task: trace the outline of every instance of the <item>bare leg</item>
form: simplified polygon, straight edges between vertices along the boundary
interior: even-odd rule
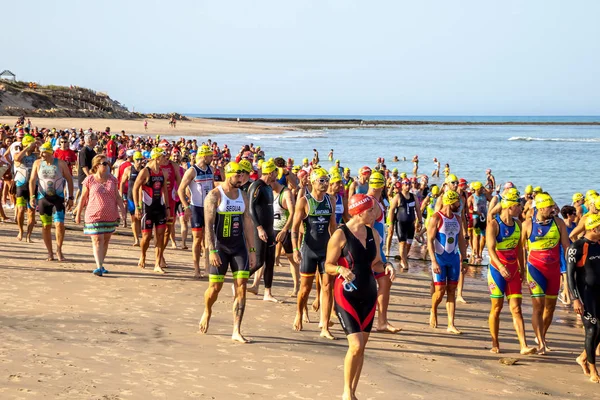
[[[43,240],[47,250],[48,254],[47,262],[48,261],[54,261],[51,232],[52,225],[47,225],[42,227],[42,232]]]
[[[408,269],[408,263],[407,256],[408,252],[406,250],[406,242],[402,241],[404,242],[399,242],[399,252],[401,260],[400,261],[400,265],[401,269]]]
[[[432,297],[432,307],[430,317],[430,328],[437,328],[438,318],[438,307],[440,303],[441,303],[446,291],[446,287],[445,283],[440,285],[434,285],[434,291]]]
[[[165,228],[156,228],[156,254],[154,271],[159,273],[164,274],[165,272],[163,268],[166,264],[161,265],[164,261],[164,248],[167,243],[168,237],[165,233]]]
[[[344,390],[342,398],[344,400],[352,400],[356,397],[354,391],[357,385],[360,373],[360,366],[362,365],[362,361],[364,357],[364,350],[366,345],[366,341],[363,332],[347,335],[348,345],[348,350],[345,357],[344,364]]]
[[[202,242],[204,238],[204,230],[192,230],[192,236],[193,240],[192,247],[193,265],[194,271],[194,279],[200,279],[203,275],[200,269],[201,254],[202,246]]]
[[[104,235],[92,235],[91,237],[93,253],[97,269],[101,268],[103,264],[103,257],[104,239]]]
[[[459,279],[457,289],[456,301],[461,302],[459,303],[467,304],[467,302],[463,297],[463,291],[465,279],[465,275],[462,271],[462,268],[459,277]]]
[[[446,308],[448,316],[448,325],[447,332],[454,334],[461,334],[462,332],[457,329],[454,323],[455,315],[455,308],[456,284],[449,284],[447,289],[447,293]]]
[[[290,265],[290,270],[293,282],[293,290],[290,296],[291,297],[297,297],[300,285],[300,281],[299,264],[294,261],[292,253],[291,255],[287,255],[288,260]]]
[[[386,238],[385,249],[385,253],[386,257],[389,257],[390,252],[392,244],[393,236],[393,229],[389,229]]]
[[[28,243],[32,243],[31,237],[35,223],[35,209],[32,209],[27,211],[27,218],[28,216],[27,223],[27,229],[26,240]]]
[[[103,250],[102,261],[102,266],[106,258],[108,248],[112,234],[113,233],[106,233],[103,235],[104,239],[103,237],[104,242],[102,250]]]
[[[57,247],[57,252],[56,250],[58,260],[61,261],[65,261],[65,258],[62,252],[62,247],[64,240],[65,231],[65,227],[64,223],[56,223],[55,226],[56,235]]]
[[[509,300],[510,310],[512,315],[514,328],[517,334],[520,345],[520,353],[523,355],[527,355],[534,354],[537,352],[536,348],[530,347],[527,346],[524,323],[521,306],[522,302],[522,298],[511,298]]]
[[[544,319],[543,317],[545,305],[545,297],[532,297],[532,303],[533,309],[531,318],[534,332],[535,333],[538,345],[538,354],[545,354],[547,350],[546,348],[544,332]]]
[[[490,351],[493,353],[500,353],[500,347],[498,338],[499,334],[499,324],[500,314],[503,307],[504,297],[500,298],[491,298],[491,307],[488,320],[490,333],[492,338],[492,348]]]
[[[370,333],[364,332],[362,333],[364,342],[363,352],[363,356],[360,359],[360,363],[357,370],[354,378],[352,382],[352,392],[355,400],[356,398],[356,392],[357,388],[360,378],[364,361],[364,354]]]
[[[253,283],[248,289],[248,292],[258,295],[260,285],[260,281],[262,278],[264,270],[264,266],[263,266],[254,273],[253,278],[254,278]]]
[[[328,274],[321,274],[322,281],[321,294],[322,299],[321,316],[321,324],[322,324],[320,336],[332,340],[336,339],[329,330],[330,325],[331,313],[333,301],[333,282],[335,278]]]
[[[302,325],[303,319],[303,315],[304,311],[307,306],[308,298],[313,284],[314,276],[301,276],[300,290],[298,294],[297,301],[297,310],[295,320],[292,328],[296,331],[301,331],[303,327]]]
[[[204,296],[205,304],[205,309],[199,324],[199,329],[201,333],[206,333],[208,330],[211,316],[212,312],[212,308],[218,297],[218,295],[222,288],[224,282],[210,282],[209,286],[205,292]]]
[[[241,333],[241,325],[245,309],[246,301],[246,289],[247,279],[244,278],[234,279],[235,290],[236,294],[233,306],[233,329],[232,340],[242,343],[248,343],[251,341],[244,337]]]
[[[394,327],[389,323],[387,316],[388,306],[389,306],[390,294],[392,283],[387,275],[385,275],[377,279],[378,288],[377,299],[378,318],[376,326],[376,330],[379,332],[396,333],[401,331],[403,329]]]
[[[140,241],[139,236],[140,238],[141,225],[140,220],[135,217],[135,215],[131,215],[132,220],[131,225],[134,241],[133,246],[138,246],[140,245]]]
[[[186,221],[184,216],[180,216],[180,226],[181,230],[180,232],[182,244],[182,249],[188,249],[187,245],[188,231],[188,222]]]
[[[141,255],[138,263],[138,267],[143,268],[141,269],[145,268],[146,262],[146,257],[147,251],[149,247],[152,233],[152,231],[143,231],[142,234],[141,244],[140,247]]]
[[[543,316],[544,329],[543,332],[544,341],[546,346],[546,351],[550,351],[546,339],[547,333],[549,328],[552,323],[557,300],[556,296],[552,298],[547,296],[546,296],[545,300]]]
[[[22,240],[24,232],[24,225],[25,219],[26,207],[22,206],[16,206],[15,208],[16,224],[17,222],[18,231],[17,240],[20,241]]]
[[[317,273],[315,278],[316,280],[315,284],[316,288],[316,292],[315,299],[312,304],[312,307],[313,311],[317,312],[318,311],[320,307],[320,303],[321,295],[320,296],[321,290],[321,277],[319,273]]]

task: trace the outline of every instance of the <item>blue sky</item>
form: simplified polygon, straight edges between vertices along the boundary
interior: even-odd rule
[[[353,1],[349,0],[225,1],[177,0],[167,1],[110,0],[100,1],[20,1],[3,4],[3,15],[22,15],[0,40],[5,54],[0,69],[11,69],[20,80],[30,80],[48,84],[74,84],[106,92],[129,107],[146,112],[297,114],[449,115],[600,115],[600,42],[600,1],[529,0],[525,1],[433,1]]]

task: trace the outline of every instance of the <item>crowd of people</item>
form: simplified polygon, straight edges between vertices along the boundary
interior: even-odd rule
[[[416,243],[426,251],[431,263],[431,328],[438,326],[438,306],[446,299],[447,333],[461,334],[456,322],[456,302],[465,302],[463,288],[466,265],[483,263],[485,248],[489,257],[488,284],[491,301],[489,323],[493,353],[500,353],[499,318],[506,297],[523,355],[548,353],[547,337],[558,298],[581,315],[585,333],[585,349],[576,360],[594,383],[600,381],[594,360],[600,339],[600,213],[600,198],[594,190],[574,194],[572,203],[559,209],[550,194],[529,184],[521,193],[510,181],[498,186],[491,170],[487,169],[485,183],[456,177],[446,164],[442,185],[430,184],[427,175],[418,175],[418,156],[413,157],[413,169],[410,174],[387,168],[382,157],[372,167],[364,166],[355,175],[337,159],[328,171],[320,166],[318,151],[313,148],[313,157],[296,164],[292,158],[268,157],[260,146],[246,145],[236,151],[212,141],[171,140],[111,132],[108,127],[102,132],[79,129],[39,129],[21,117],[16,125],[0,127],[0,169],[3,181],[0,218],[7,220],[4,210],[14,208],[19,240],[30,241],[38,212],[49,260],[66,260],[62,248],[65,238],[65,220],[69,215],[91,237],[97,277],[110,272],[104,268],[111,236],[120,224],[132,227],[133,245],[140,247],[139,268],[147,268],[147,250],[155,244],[154,272],[166,274],[169,266],[164,256],[167,246],[187,248],[190,225],[194,279],[208,278],[204,311],[198,327],[203,334],[208,331],[213,307],[224,284],[227,272],[231,270],[234,296],[232,340],[248,343],[241,329],[248,291],[258,295],[261,281],[265,284],[264,301],[279,302],[273,290],[274,272],[283,254],[288,259],[297,306],[292,328],[298,332],[309,319],[308,298],[315,282],[317,295],[311,307],[320,311],[320,336],[333,340],[331,315],[333,310],[346,334],[349,346],[345,361],[344,399],[355,399],[367,341],[374,324],[376,331],[396,333],[401,330],[389,323],[387,315],[391,287],[397,272],[391,257],[394,236],[398,242],[398,265],[402,270],[410,269],[410,248]],[[536,347],[527,345],[524,320],[521,309],[523,284],[526,280],[533,308],[532,323]],[[435,158],[433,176],[440,176],[440,162]],[[55,225],[55,252],[50,229]],[[333,148],[327,156],[333,161]]]

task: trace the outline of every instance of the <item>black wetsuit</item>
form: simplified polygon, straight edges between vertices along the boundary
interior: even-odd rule
[[[352,234],[346,225],[342,225],[338,228],[343,231],[346,239],[346,243],[343,248],[338,263],[341,267],[350,268],[355,277],[353,283],[356,289],[351,291],[345,290],[344,285],[345,280],[339,275],[334,284],[334,296],[336,313],[344,330],[347,335],[362,332],[370,332],[373,324],[377,298],[377,284],[371,267],[378,251],[378,243],[375,242],[372,229],[367,226],[366,247]]]
[[[250,204],[250,215],[253,221],[254,225],[256,253],[256,264],[250,271],[251,276],[259,269],[264,266],[264,280],[266,288],[271,288],[273,279],[276,246],[274,228],[273,193],[272,188],[260,179],[251,184],[248,191]],[[258,233],[257,226],[262,226],[267,236],[267,243],[259,238]]]
[[[249,180],[239,188],[246,193],[248,193],[250,187],[253,182],[255,181]]]
[[[589,364],[595,364],[595,360],[596,356],[595,352],[600,340],[600,244],[592,241],[586,238],[581,238],[570,245],[567,254],[567,268],[568,284],[573,300],[578,299],[582,302],[584,311],[582,319],[585,330],[585,348]]]
[[[306,192],[305,196],[309,207],[308,214],[304,220],[304,241],[301,249],[302,259],[300,267],[300,272],[302,276],[314,276],[318,268],[320,275],[325,273],[324,267],[328,242],[330,237],[329,228],[331,215],[336,211],[331,203],[329,194],[325,194],[323,199],[319,202],[312,196],[310,192]]]
[[[403,193],[399,193],[400,200],[395,215],[396,232],[399,242],[406,242],[411,245],[415,234],[416,208],[417,204],[413,193],[409,193],[409,198],[404,197]]]

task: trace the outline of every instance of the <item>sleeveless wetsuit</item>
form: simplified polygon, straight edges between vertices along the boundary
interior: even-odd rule
[[[43,226],[48,226],[53,223],[64,223],[65,213],[64,195],[65,185],[65,179],[59,166],[59,159],[54,158],[52,164],[48,164],[45,160],[41,160],[38,170],[38,208]]]
[[[275,196],[273,202],[273,206],[274,222],[273,227],[275,236],[276,238],[279,233],[285,226],[288,220],[290,214],[288,210],[283,208],[282,201],[282,196],[289,188],[283,187],[280,193]],[[291,239],[291,235],[288,231],[282,244],[285,254],[293,254],[293,247]]]
[[[443,213],[437,212],[440,218],[434,244],[435,246],[435,256],[440,268],[440,274],[433,273],[433,279],[435,285],[457,284],[459,279],[460,271],[460,257],[458,244],[458,240],[461,227],[458,217],[454,214],[451,218],[446,217]]]
[[[263,266],[265,267],[263,275],[266,289],[271,288],[273,279],[276,243],[275,244],[274,221],[273,192],[271,186],[265,183],[262,179],[257,179],[250,187],[248,192],[250,204],[249,212],[254,224],[254,229],[256,253],[256,264],[250,270],[250,276]],[[267,243],[259,238],[257,227],[262,226],[267,236]]]
[[[532,226],[530,235],[528,241],[527,278],[531,292],[532,297],[541,297],[556,298],[558,294],[560,286],[560,258],[561,234],[558,226],[554,218],[547,224],[542,224],[536,221],[535,217],[532,217]]]
[[[37,158],[37,156],[33,153],[30,155],[25,155],[17,167],[15,161],[14,174],[14,180],[16,188],[16,206],[31,208],[30,203],[29,182],[33,165]]]
[[[135,212],[135,204],[133,198],[133,190],[135,182],[140,171],[137,170],[133,164],[130,167],[130,176],[128,181],[127,202],[128,206],[128,210],[132,216]]]
[[[521,231],[516,221],[513,221],[513,225],[508,225],[503,222],[498,214],[495,219],[498,224],[498,233],[496,237],[496,244],[495,251],[503,265],[507,268],[511,275],[510,279],[507,281],[500,273],[497,266],[490,259],[490,264],[488,268],[488,286],[491,298],[504,298],[505,294],[508,299],[522,297],[522,288],[521,277],[518,264],[518,260],[517,247],[519,242]]]
[[[368,181],[362,184],[361,183],[357,181],[357,184],[355,190],[355,194],[367,194],[369,188],[369,184]]]
[[[474,193],[473,195],[475,211],[479,214],[473,214],[473,226],[475,234],[485,236],[486,227],[487,225],[486,221],[487,215],[487,198],[483,195],[478,195]]]
[[[342,267],[351,269],[355,277],[353,283],[356,289],[351,291],[344,290],[344,279],[338,276],[334,283],[334,296],[336,313],[346,335],[362,332],[370,332],[373,324],[377,298],[377,286],[371,266],[376,257],[377,249],[372,229],[366,226],[366,247],[350,231],[345,224],[337,228],[342,230],[347,241],[342,249],[338,264]]]
[[[600,244],[592,241],[586,238],[581,238],[570,245],[567,254],[568,285],[571,292],[572,299],[578,299],[582,302],[584,311],[582,321],[585,328],[585,348],[589,363],[595,364],[596,354],[596,349],[600,343]]]
[[[191,224],[192,231],[201,231],[204,227],[205,223],[204,218],[204,201],[209,192],[214,188],[214,175],[210,166],[207,166],[205,170],[196,165],[192,166],[195,171],[195,178],[190,182],[189,187],[190,192]]]
[[[395,217],[396,232],[399,242],[405,242],[408,244],[412,244],[415,235],[416,205],[415,196],[411,193],[409,193],[409,198],[407,198],[400,192],[399,197],[400,201],[396,210]]]
[[[308,216],[304,220],[304,241],[301,248],[302,260],[300,270],[302,276],[314,276],[318,268],[320,274],[325,274],[324,265],[328,241],[330,237],[329,229],[330,219],[331,215],[334,211],[329,195],[325,194],[324,198],[319,202],[309,192],[305,194],[309,208]]]
[[[158,229],[164,229],[166,226],[167,217],[166,216],[166,209],[163,201],[162,190],[165,180],[162,170],[159,170],[156,174],[150,167],[144,167],[148,170],[149,174],[148,180],[142,185],[142,213],[141,226],[143,232],[151,232],[155,226]]]
[[[243,225],[244,221],[245,203],[240,189],[237,190],[237,198],[233,199],[227,197],[221,186],[217,186],[221,197],[217,211],[215,225],[216,240],[215,247],[221,259],[221,265],[217,267],[211,265],[209,271],[209,282],[224,282],[224,277],[230,266],[232,273],[234,279],[247,279],[249,276],[249,264]]]

